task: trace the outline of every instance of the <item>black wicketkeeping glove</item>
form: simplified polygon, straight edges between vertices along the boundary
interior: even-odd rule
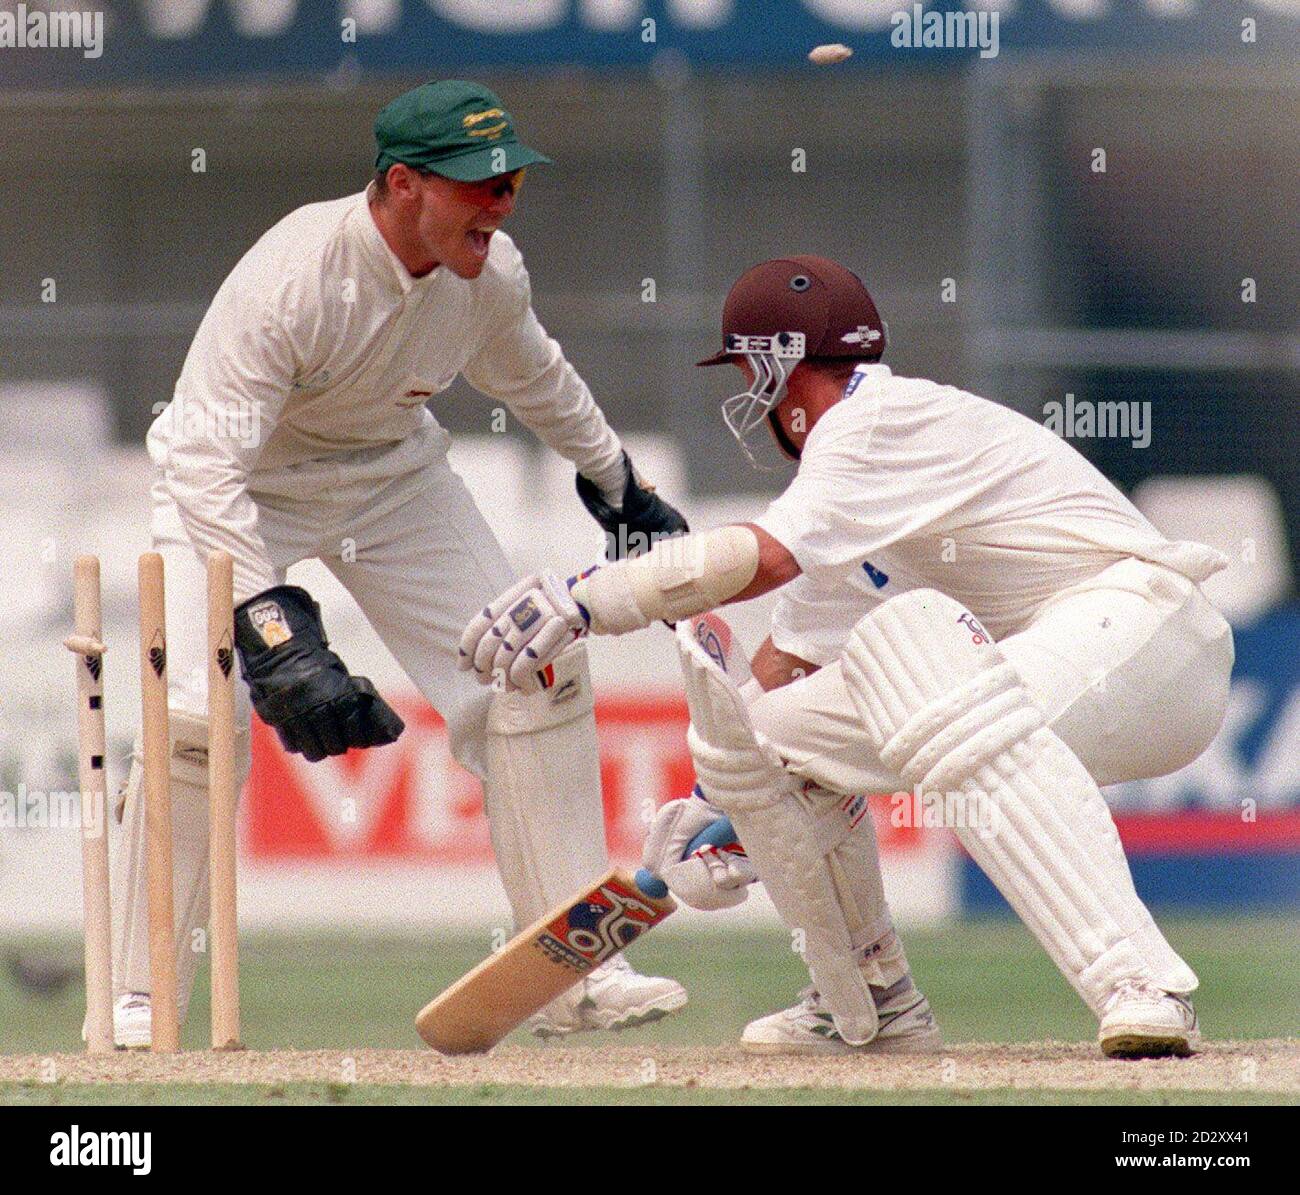
[[[651,488],[644,487],[637,482],[628,455],[624,452],[625,483],[621,509],[616,509],[607,502],[597,485],[579,473],[576,479],[577,493],[587,509],[606,532],[606,555],[609,560],[638,555],[647,550],[660,538],[690,531],[687,522],[677,509],[657,496]]]
[[[268,589],[235,609],[235,639],[243,677],[250,687],[252,703],[260,717],[276,731],[284,748],[313,762],[357,748],[380,746],[396,741],[405,725],[366,678],[350,676],[339,657],[329,650],[317,603],[299,586],[280,586]]]

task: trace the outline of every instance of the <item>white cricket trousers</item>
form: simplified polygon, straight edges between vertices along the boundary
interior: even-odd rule
[[[1224,720],[1234,653],[1230,627],[1193,582],[1163,567],[1128,558],[1045,602],[1025,628],[998,643],[1046,714],[1046,720],[1101,786],[1167,774],[1193,761],[1207,748]],[[807,677],[765,694],[749,707],[757,730],[774,746],[795,773],[840,793],[895,793],[903,782],[883,764],[866,739],[845,686],[838,660]]]
[[[452,755],[485,783],[485,801],[497,863],[517,921],[526,925],[607,866],[594,717],[584,650],[568,653],[576,681],[559,696],[496,693],[456,667],[460,635],[469,618],[516,579],[496,538],[446,457],[449,435],[436,424],[399,445],[333,461],[312,462],[255,475],[249,489],[259,508],[259,528],[281,584],[290,565],[307,558],[319,558],[345,587],[415,686],[446,721]],[[182,999],[185,1006],[198,964],[191,939],[207,919],[206,650],[206,574],[161,475],[153,486],[152,539],[164,559],[172,736],[175,897]],[[123,840],[115,863],[116,991],[149,991],[143,821],[137,758],[126,788]],[[250,767],[248,688],[236,683],[237,777],[241,787]]]

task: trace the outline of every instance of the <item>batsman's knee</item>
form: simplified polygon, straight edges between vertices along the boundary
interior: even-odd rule
[[[586,645],[580,642],[574,644],[555,660],[552,666],[551,684],[536,693],[493,691],[487,713],[486,728],[489,734],[506,735],[527,734],[565,724],[594,714],[594,701]]]

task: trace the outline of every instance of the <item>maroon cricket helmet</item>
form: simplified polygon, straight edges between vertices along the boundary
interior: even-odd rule
[[[836,262],[816,255],[796,255],[768,260],[746,271],[733,285],[724,303],[722,327],[724,346],[722,351],[696,363],[701,366],[722,364],[750,350],[746,337],[771,337],[799,333],[804,338],[803,358],[840,358],[872,361],[880,359],[886,344],[885,326],[869,293],[857,274]]]

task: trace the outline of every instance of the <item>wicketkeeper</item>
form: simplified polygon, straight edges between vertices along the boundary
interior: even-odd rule
[[[1164,938],[1137,894],[1100,785],[1166,774],[1194,760],[1213,739],[1225,713],[1233,651],[1230,628],[1197,586],[1227,562],[1208,546],[1167,540],[1071,446],[1025,416],[945,384],[895,376],[881,363],[886,331],[868,291],[850,270],[818,256],[770,260],[743,274],[725,301],[722,351],[700,365],[736,364],[748,387],[722,404],[724,419],[753,460],[770,440],[799,465],[787,489],[755,520],[664,542],[642,557],[596,568],[566,582],[548,573],[521,581],[466,627],[461,658],[480,678],[528,688],[553,653],[586,634],[620,634],[780,589],[770,635],[753,657],[753,681],[717,640],[730,634],[721,621],[679,625],[698,793],[664,806],[648,840],[645,863],[694,904],[734,903],[756,871],[788,927],[802,931],[813,985],[793,1008],[750,1023],[742,1040],[751,1050],[800,1052],[932,1048],[938,1031],[889,920],[871,825],[854,794],[913,793],[944,811],[946,820],[1100,1021],[1099,1042],[1107,1055],[1185,1054],[1196,1047],[1195,974]],[[682,859],[695,832],[726,813],[747,853],[712,850]],[[544,612],[522,630],[509,617],[522,601]]]
[[[299,208],[270,229],[243,257],[219,289],[192,343],[171,403],[155,422],[147,440],[154,465],[152,541],[165,560],[169,627],[176,900],[183,1009],[199,962],[191,943],[207,916],[206,686],[201,618],[205,558],[219,548],[234,556],[237,646],[247,689],[239,689],[239,770],[247,775],[249,703],[277,733],[285,748],[312,760],[394,742],[404,725],[375,689],[332,652],[314,599],[285,578],[289,565],[320,558],[350,593],[419,691],[444,716],[454,757],[482,780],[496,862],[518,923],[530,922],[607,867],[591,683],[582,644],[557,654],[549,691],[489,693],[456,667],[461,628],[513,575],[497,540],[446,456],[449,438],[425,404],[460,375],[508,410],[577,468],[579,494],[616,544],[643,543],[687,529],[681,514],[644,486],[586,386],[534,315],[524,260],[500,226],[511,213],[526,168],[549,160],[517,140],[513,119],[497,96],[477,83],[446,81],[419,86],[394,100],[378,115],[376,172],[365,192]],[[120,1045],[147,1045],[150,1019],[141,774],[137,752],[125,790],[125,848],[118,857],[116,1033]],[[533,1028],[546,1035],[635,1024],[681,1008],[687,995],[675,981],[636,975],[619,956],[538,1017]]]

